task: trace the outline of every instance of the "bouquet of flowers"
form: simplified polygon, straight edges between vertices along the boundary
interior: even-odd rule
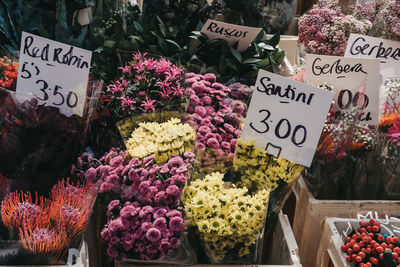
[[[384,90],[388,90],[388,95],[384,110],[384,113],[380,119],[378,139],[378,161],[379,177],[383,177],[384,183],[384,190],[383,190],[385,199],[399,199],[400,195],[399,193],[400,183],[399,179],[400,171],[399,165],[400,153],[400,103],[399,105],[400,97],[400,78],[397,77],[387,81]]]
[[[153,155],[140,159],[130,157],[128,152],[117,149],[113,149],[100,159],[101,164],[97,167],[84,168],[87,179],[100,181],[101,200],[107,204],[107,218],[101,233],[101,241],[106,244],[108,255],[113,258],[132,259],[149,261],[161,259],[168,262],[176,260],[190,262],[194,260],[189,248],[181,248],[180,244],[185,241],[184,231],[185,227],[185,217],[180,200],[183,188],[189,176],[190,161],[196,156],[189,151],[180,156],[173,156],[165,163],[157,164]]]
[[[380,3],[380,8],[373,23],[370,33],[371,36],[379,37],[394,40],[400,40],[400,5],[399,1],[393,0],[388,0],[386,1],[376,1]]]
[[[2,87],[10,90],[15,91],[16,87],[16,82],[18,75],[18,69],[19,65],[18,62],[13,61],[5,56],[2,58],[0,58],[0,87]]]
[[[350,33],[367,34],[371,28],[372,23],[369,19],[373,19],[374,15],[375,5],[367,3],[365,9],[363,6],[359,5],[354,8],[352,14],[348,15],[343,14],[338,0],[319,0],[310,11],[299,19],[299,27],[298,32],[299,42],[303,43],[307,53],[326,55],[332,55],[343,56],[345,52],[348,38]]]
[[[263,189],[252,195],[248,191],[246,187],[240,188],[232,184],[223,181],[224,174],[215,172],[208,175],[203,179],[199,179],[191,182],[184,192],[184,201],[186,213],[191,220],[192,225],[196,227],[202,245],[212,263],[254,263],[258,261],[263,233],[269,195],[269,190]]]
[[[77,115],[73,115],[68,117],[60,113],[58,108],[49,106],[39,105],[35,99],[19,103],[15,97],[14,92],[0,89],[0,141],[0,158],[5,159],[0,162],[0,176],[3,176],[10,180],[11,187],[11,191],[18,190],[24,190],[38,193],[43,195],[48,193],[53,185],[62,177],[67,177],[71,166],[81,151],[88,128],[88,122],[91,112],[90,108],[93,99],[88,100],[86,109],[83,118]]]
[[[237,138],[240,136],[242,122],[247,112],[247,105],[240,100],[228,97],[230,95],[245,98],[252,92],[244,85],[241,87],[236,84],[236,88],[234,92],[228,87],[216,82],[216,76],[210,73],[203,75],[191,73],[187,73],[185,83],[187,87],[184,93],[190,98],[186,112],[190,115],[186,122],[196,127],[197,135],[199,160],[202,168],[214,170],[218,169],[223,172],[231,165],[235,150]]]
[[[122,77],[108,86],[103,103],[106,106],[110,108],[115,119],[118,120],[145,113],[157,112],[171,110],[182,110],[182,105],[185,103],[182,84],[183,78],[183,68],[175,66],[169,61],[163,58],[157,59],[147,57],[147,53],[142,54],[138,52],[133,54],[132,61],[128,62],[125,66],[119,68],[122,73]]]
[[[9,193],[1,202],[1,219],[2,219],[0,240],[2,244],[2,256],[0,260],[0,264],[40,264],[66,264],[69,248],[79,248],[81,238],[89,222],[89,217],[97,195],[97,187],[89,183],[73,185],[66,179],[58,182],[51,190],[49,199],[37,195],[37,191],[33,196],[30,191]],[[8,247],[4,247],[5,240],[7,240]],[[8,233],[4,231],[4,228],[8,229]]]

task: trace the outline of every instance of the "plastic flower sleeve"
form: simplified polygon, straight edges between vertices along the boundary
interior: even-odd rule
[[[211,263],[232,263],[251,264],[258,263],[261,259],[261,255],[264,232],[264,223],[268,205],[269,191],[265,189],[251,195],[246,188],[237,187],[231,183],[227,183],[223,181],[224,173],[215,172],[205,176],[201,179],[194,180],[185,188],[184,197],[184,203],[187,216],[189,217],[194,228],[203,250]]]
[[[196,134],[195,130],[190,124],[186,122],[188,115],[180,112],[163,112],[161,113],[152,113],[144,114],[121,121],[117,125],[123,139],[128,152],[131,157],[141,159],[154,154],[156,162],[160,164],[168,161],[173,155],[177,156],[181,156],[186,152],[194,152],[196,143]]]
[[[380,119],[379,127],[377,151],[378,162],[377,167],[378,170],[377,177],[382,177],[383,183],[383,199],[399,199],[400,195],[399,191],[400,187],[399,175],[400,175],[399,163],[400,155],[400,137],[399,139],[400,127],[400,78],[398,77],[387,81],[385,88],[388,92],[388,97],[385,106],[384,112]]]
[[[16,191],[5,196],[1,203],[1,247],[0,252],[4,255],[0,259],[0,264],[5,265],[39,264],[43,265],[50,264],[66,264],[68,259],[70,249],[80,249],[83,234],[89,222],[89,218],[97,195],[97,186],[91,184],[75,185],[70,184],[68,180],[62,180],[55,185],[46,197],[37,195],[37,192],[23,191]],[[7,233],[4,229],[8,229]]]
[[[194,264],[195,256],[188,246],[186,239],[186,221],[182,206],[180,202],[182,191],[189,177],[190,161],[196,156],[190,152],[185,152],[183,156],[173,156],[165,163],[157,164],[155,155],[148,156],[142,159],[130,157],[128,152],[117,149],[113,149],[100,159],[101,164],[96,167],[87,166],[85,175],[85,179],[100,180],[100,202],[103,206],[104,218],[102,230],[98,234],[108,256],[117,259],[128,262],[138,262],[142,261],[158,263],[183,264]]]
[[[0,158],[8,160],[2,160],[0,164],[0,174],[11,181],[11,191],[19,190],[36,191],[42,195],[46,195],[57,181],[62,177],[67,177],[69,170],[75,159],[83,149],[86,135],[88,134],[88,126],[90,117],[94,108],[92,104],[97,101],[99,87],[96,82],[90,82],[83,117],[76,115],[68,117],[60,113],[58,108],[38,104],[37,100],[33,96],[25,95],[27,100],[20,103],[16,98],[15,93],[0,88],[0,129],[2,133],[0,137]]]
[[[202,172],[210,173],[215,171],[224,172],[232,165],[237,139],[240,136],[243,120],[247,112],[247,106],[245,102],[252,92],[250,88],[244,85],[236,84],[232,85],[232,89],[216,81],[216,77],[213,73],[208,73],[204,75],[192,73],[187,73],[185,82],[186,86],[185,93],[189,99],[188,105],[186,111],[189,115],[186,122],[192,125],[196,128],[198,160],[200,161],[200,167]]]

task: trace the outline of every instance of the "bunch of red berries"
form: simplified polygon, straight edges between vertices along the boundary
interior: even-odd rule
[[[356,232],[354,232],[347,237],[345,241],[345,245],[342,245],[341,250],[346,253],[347,253],[346,260],[354,264],[359,267],[386,266],[395,266],[400,267],[400,259],[399,255],[400,251],[399,237],[387,236],[383,235],[380,231],[380,223],[372,219],[368,222],[364,222],[360,221]]]

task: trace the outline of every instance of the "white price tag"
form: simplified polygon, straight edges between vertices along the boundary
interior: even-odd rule
[[[201,32],[207,35],[210,40],[218,39],[222,39],[227,40],[228,44],[232,45],[238,41],[237,51],[241,52],[246,50],[254,39],[255,39],[262,29],[260,28],[249,27],[231,24],[209,19],[205,24],[201,30]]]
[[[393,77],[400,76],[400,42],[373,37],[363,35],[355,34],[350,34],[349,40],[346,48],[345,57],[372,58],[380,60],[380,65],[381,85],[383,85],[387,79]],[[387,98],[388,92],[381,90],[380,93],[380,110],[382,111]]]
[[[359,117],[360,121],[365,124],[372,125],[378,124],[379,118],[379,89],[380,85],[379,68],[379,60],[375,59],[347,58],[332,56],[316,55],[308,54],[306,57],[306,81],[316,86],[326,84],[333,87],[335,94],[335,107],[338,112],[345,110],[353,106],[357,106],[360,97],[361,104],[364,108]],[[361,86],[365,86],[365,91],[359,90]]]
[[[76,114],[82,117],[87,93],[87,85],[92,52],[31,34],[22,31],[18,76],[16,92],[17,98],[21,101],[34,97],[42,104],[58,107],[61,113],[69,116]]]
[[[276,157],[280,157],[308,167],[311,165],[312,159],[328,112],[334,95],[334,93],[286,78],[260,69],[241,137],[244,141],[255,140],[258,146],[263,148],[270,154]]]

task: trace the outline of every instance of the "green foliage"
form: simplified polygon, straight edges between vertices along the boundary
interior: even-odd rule
[[[211,72],[215,74],[221,82],[225,82],[232,79],[237,80],[244,78],[253,81],[257,76],[259,69],[273,71],[275,67],[279,66],[284,59],[285,55],[283,51],[278,51],[277,46],[280,39],[279,34],[275,35],[268,41],[264,32],[260,33],[247,50],[240,52],[235,49],[235,46],[230,47],[224,39],[208,40],[207,36],[198,32],[194,32],[195,36],[200,43],[197,47],[196,51],[187,65],[188,71],[192,71],[198,73],[204,73]]]
[[[73,14],[78,10],[90,6],[94,6],[93,0],[88,1],[78,0],[68,1],[70,0],[17,0],[13,1],[7,0],[0,0],[0,53],[4,55],[13,54],[19,50],[21,32],[24,31],[72,45],[83,47],[89,46],[88,31],[88,26],[83,27],[77,23],[77,17]]]

